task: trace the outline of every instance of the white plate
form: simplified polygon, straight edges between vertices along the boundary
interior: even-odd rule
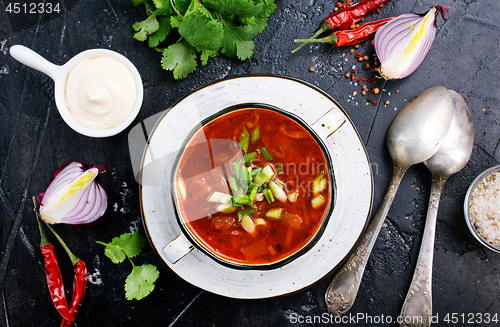
[[[288,77],[274,76],[247,76],[222,80],[201,87],[178,102],[159,119],[150,136],[149,143],[144,152],[141,168],[141,201],[143,220],[151,244],[166,264],[178,275],[186,281],[204,290],[228,297],[249,299],[266,298],[292,293],[312,285],[336,267],[348,254],[358,239],[366,224],[371,209],[373,189],[371,167],[364,147],[354,126],[340,105],[326,93],[303,81]],[[170,263],[162,252],[163,247],[181,233],[175,216],[169,183],[175,156],[180,149],[185,139],[194,128],[201,126],[200,121],[227,107],[247,103],[260,103],[274,106],[297,115],[310,125],[323,140],[332,158],[336,185],[336,203],[323,235],[311,250],[283,267],[272,270],[237,270],[222,266],[201,252],[194,250],[175,264]]]

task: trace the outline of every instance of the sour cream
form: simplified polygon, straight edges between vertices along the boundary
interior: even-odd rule
[[[101,56],[78,63],[69,73],[66,85],[66,104],[73,117],[82,125],[90,129],[101,130],[111,128],[120,124],[130,115],[134,107],[137,97],[137,91],[135,79],[130,71],[124,64],[110,57]]]

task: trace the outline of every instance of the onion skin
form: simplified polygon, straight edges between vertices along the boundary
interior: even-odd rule
[[[436,23],[436,16],[440,13],[445,21],[444,12],[450,9],[442,6],[434,6],[425,14],[405,13],[391,20],[377,30],[374,40],[374,47],[381,65],[379,69],[380,76],[388,80],[398,80],[406,77],[413,73],[421,64],[430,50],[435,37],[437,28]]]
[[[80,162],[74,161],[70,161],[60,166],[55,172],[53,178],[49,181],[46,192],[38,194],[37,199],[40,204],[39,210],[41,219],[50,224],[90,225],[95,223],[103,216],[107,209],[108,205],[108,201],[106,191],[98,179],[98,175],[110,166],[94,165],[90,167]]]

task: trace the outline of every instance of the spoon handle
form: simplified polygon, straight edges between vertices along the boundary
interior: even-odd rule
[[[401,181],[407,169],[397,165],[395,165],[392,179],[389,187],[380,206],[369,225],[360,238],[347,262],[342,267],[332,281],[326,292],[325,299],[328,310],[332,315],[339,316],[345,314],[352,306],[354,302],[361,282],[365,267],[374,245]]]
[[[439,201],[446,179],[438,177],[433,179],[431,188],[431,192],[424,232],[416,267],[411,284],[403,305],[401,313],[401,327],[419,327],[430,326],[432,314],[432,272],[436,224]]]

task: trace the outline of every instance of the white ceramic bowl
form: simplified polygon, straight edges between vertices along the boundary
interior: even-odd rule
[[[44,73],[53,79],[55,83],[55,100],[58,111],[65,122],[75,131],[83,135],[96,138],[113,136],[119,133],[129,126],[134,120],[139,112],[142,105],[143,97],[143,86],[141,77],[135,66],[124,56],[116,52],[105,49],[93,49],[84,51],[76,55],[65,64],[61,66],[56,65],[48,61],[32,50],[22,45],[15,45],[10,48],[10,54],[18,61],[28,66]],[[132,74],[136,82],[137,94],[136,102],[131,113],[126,120],[118,125],[108,129],[98,130],[85,127],[76,120],[71,113],[66,104],[66,84],[69,73],[75,65],[85,60],[91,59],[100,56],[106,56],[114,59],[125,65]]]

